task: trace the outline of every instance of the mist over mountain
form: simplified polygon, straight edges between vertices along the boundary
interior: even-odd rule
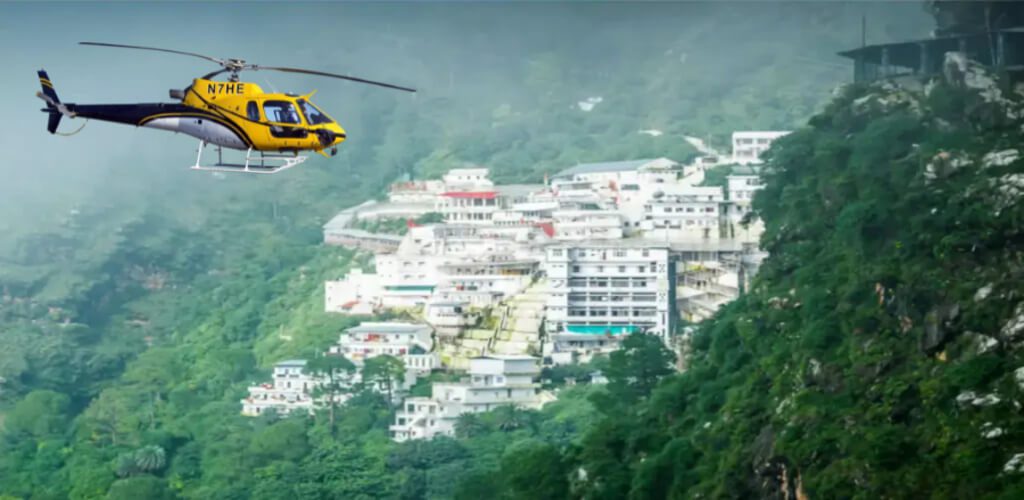
[[[0,498],[92,498],[1016,498],[1024,494],[1021,416],[1019,233],[1021,91],[1006,74],[956,59],[926,85],[853,84],[853,63],[835,53],[860,46],[864,19],[868,44],[918,39],[1018,17],[1012,4],[999,4],[987,17],[976,6],[952,2],[410,3],[0,4],[0,42],[5,46],[1,140],[9,156],[0,169]],[[324,313],[323,282],[370,263],[366,254],[321,245],[321,225],[339,210],[379,196],[400,177],[436,178],[454,166],[481,165],[500,183],[534,182],[576,163],[668,157],[684,163],[698,154],[682,137],[697,136],[724,150],[734,130],[795,130],[773,147],[754,209],[766,224],[762,246],[770,254],[749,292],[694,329],[683,373],[659,369],[672,354],[640,337],[602,367],[609,384],[565,387],[540,412],[505,408],[460,421],[455,437],[397,444],[387,436],[396,408],[368,390],[329,417],[247,418],[239,415],[239,398],[279,360],[315,357],[358,319]],[[45,67],[63,101],[80,103],[155,102],[215,67],[182,56],[78,46],[84,40],[149,45],[348,74],[416,87],[416,96],[309,76],[256,72],[241,76],[267,89],[307,93],[349,132],[335,159],[313,155],[303,166],[272,176],[218,175],[189,171],[197,141],[189,137],[94,121],[70,138],[47,135],[34,71]],[[545,375],[562,381],[587,376],[572,369]],[[65,120],[61,131],[76,130],[82,120]]]

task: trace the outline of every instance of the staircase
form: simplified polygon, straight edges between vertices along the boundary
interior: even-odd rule
[[[544,317],[544,309],[546,304],[548,292],[548,284],[546,280],[538,280],[521,293],[509,299],[505,304],[506,308],[501,321],[489,346],[490,352],[496,354],[539,354],[541,350],[540,330]]]
[[[548,285],[545,279],[532,284],[521,293],[492,308],[491,317],[498,317],[494,327],[489,329],[473,328],[465,330],[460,337],[443,339],[439,347],[440,355],[443,364],[452,369],[467,369],[469,358],[489,354],[512,355],[539,355],[541,351],[540,329],[542,324],[548,291]]]

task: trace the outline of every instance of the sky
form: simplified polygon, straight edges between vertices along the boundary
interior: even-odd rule
[[[0,145],[6,158],[0,162],[0,234],[12,234],[13,228],[23,230],[27,220],[45,230],[82,200],[99,197],[122,203],[145,203],[148,198],[209,189],[210,175],[189,171],[198,141],[187,136],[94,121],[73,137],[47,135],[35,71],[45,67],[62,101],[80,103],[169,102],[168,90],[185,88],[193,78],[216,69],[212,63],[177,55],[81,46],[78,41],[94,41],[162,47],[242,59],[260,64],[293,66],[342,73],[416,87],[421,91],[415,96],[380,94],[381,90],[298,75],[251,73],[242,77],[267,89],[303,93],[318,89],[315,102],[350,131],[350,142],[357,141],[361,122],[374,119],[368,102],[403,103],[398,99],[468,99],[493,93],[494,70],[521,63],[516,51],[543,49],[544,44],[600,47],[602,23],[630,23],[642,42],[646,28],[668,15],[678,16],[681,32],[693,16],[704,15],[712,3],[688,4],[613,3],[604,5],[573,3],[420,2],[350,3],[244,3],[0,2],[0,60],[5,78],[0,79]],[[458,69],[462,94],[446,95],[448,67]],[[736,51],[779,28],[768,26],[734,43]],[[338,168],[341,161],[314,156],[302,168]],[[598,59],[600,67],[583,68],[598,75],[616,71],[613,62]],[[730,1],[725,16],[743,16],[747,4]],[[277,175],[259,179],[232,179],[231,184],[274,183]],[[63,119],[61,131],[75,131],[83,121]],[[812,55],[833,65],[844,63],[825,53]],[[858,39],[859,26],[850,26],[849,38]],[[921,14],[919,8],[902,6],[901,11]],[[572,26],[550,21],[555,18],[571,20]],[[815,52],[814,40],[808,40],[808,52]],[[884,31],[884,19],[872,30]]]

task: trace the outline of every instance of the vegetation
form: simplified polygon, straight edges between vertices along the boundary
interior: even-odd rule
[[[1020,145],[1019,119],[1006,113],[1007,105],[959,86],[937,85],[926,97],[872,87],[848,87],[822,110],[828,88],[848,78],[849,68],[827,62],[858,39],[860,14],[867,9],[882,36],[909,38],[925,32],[919,19],[890,12],[913,7],[824,4],[771,5],[691,3],[644,6],[651,13],[635,17],[637,5],[582,5],[466,6],[437,13],[438,6],[402,6],[402,20],[383,7],[324,6],[295,22],[306,33],[322,32],[323,47],[346,47],[346,61],[395,81],[413,80],[428,90],[411,102],[361,88],[345,101],[317,101],[324,109],[340,109],[352,137],[330,168],[316,160],[270,182],[193,176],[184,181],[171,166],[101,177],[103,186],[59,185],[52,174],[31,201],[12,193],[29,181],[11,176],[12,194],[0,200],[36,217],[5,216],[0,252],[0,498],[62,499],[211,498],[796,498],[798,491],[812,498],[1014,498],[1024,495],[1020,474],[1001,472],[1011,456],[1024,450],[1017,381],[1020,280],[1020,161],[985,162],[984,155]],[[565,388],[540,412],[505,409],[459,419],[456,438],[396,444],[386,435],[394,411],[386,396],[360,390],[343,406],[330,406],[312,416],[242,418],[239,404],[247,385],[266,379],[272,362],[297,357],[312,360],[355,320],[322,313],[322,282],[366,261],[345,250],[319,246],[321,225],[337,210],[372,197],[401,175],[432,176],[466,162],[489,166],[497,182],[531,182],[576,162],[667,156],[683,161],[694,153],[680,135],[709,134],[717,145],[734,129],[795,129],[819,109],[807,126],[779,143],[755,207],[766,223],[765,246],[771,253],[749,294],[697,329],[686,374],[671,375],[671,354],[641,335],[602,367],[610,383]],[[199,6],[175,6],[166,19],[195,19]],[[385,364],[372,378],[385,385],[397,375]],[[322,372],[345,377],[346,366],[321,366]],[[579,100],[603,97],[591,111],[582,111]],[[439,40],[425,59],[424,39]],[[665,133],[659,137],[636,133],[653,127]],[[287,17],[269,7],[253,14]],[[111,163],[137,164],[129,154]]]
[[[382,233],[399,235],[403,235],[408,231],[410,219],[394,219],[386,218],[372,220],[364,219],[355,221],[352,225],[352,227],[374,233]],[[433,211],[411,219],[412,224],[421,225],[437,223],[443,221],[443,216],[439,213]]]

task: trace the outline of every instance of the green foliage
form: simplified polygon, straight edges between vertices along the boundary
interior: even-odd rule
[[[166,454],[162,447],[155,445],[149,445],[136,450],[133,455],[136,467],[143,472],[152,473],[163,469],[166,464]]]
[[[622,406],[629,406],[646,397],[652,392],[661,379],[673,373],[676,356],[666,348],[664,342],[656,336],[635,332],[624,339],[620,348],[610,354],[605,373],[608,380],[608,394],[602,398],[610,413]]]
[[[148,476],[140,476],[118,480],[111,485],[110,490],[106,496],[107,500],[136,500],[141,499],[164,500],[169,500],[174,498],[173,494],[168,488],[165,481],[159,478]]]
[[[405,366],[403,361],[393,356],[387,355],[381,355],[365,360],[362,370],[362,380],[367,389],[371,390],[382,389],[386,396],[388,402],[393,402],[395,389],[401,385],[405,378]]]
[[[939,195],[920,190],[920,165],[948,143],[964,149],[1020,143],[1009,129],[1004,139],[961,132],[960,102],[988,113],[974,98],[939,89],[932,104],[956,131],[900,114],[869,120],[832,108],[776,152],[780,165],[757,208],[767,222],[771,259],[760,282],[769,285],[725,310],[695,338],[695,361],[686,376],[664,378],[665,353],[639,346],[609,369],[610,387],[573,387],[538,413],[508,408],[460,420],[457,440],[436,440],[409,451],[386,438],[393,415],[390,398],[365,390],[325,418],[242,418],[238,402],[274,361],[320,352],[358,319],[323,314],[323,283],[366,261],[344,250],[319,245],[321,225],[335,212],[382,193],[387,184],[402,175],[432,176],[468,162],[488,166],[497,182],[530,182],[579,162],[667,156],[683,162],[694,153],[681,134],[708,134],[719,147],[735,129],[788,129],[802,122],[825,98],[824,90],[846,79],[849,69],[817,63],[850,44],[846,27],[857,24],[864,9],[885,15],[887,32],[902,39],[914,19],[889,14],[898,6],[685,4],[626,4],[402,7],[381,14],[376,7],[324,5],[311,15],[271,6],[238,15],[272,15],[336,46],[347,36],[378,41],[347,46],[346,61],[386,80],[409,79],[426,90],[413,101],[366,89],[317,103],[334,110],[352,136],[330,165],[317,158],[283,176],[257,180],[185,175],[162,162],[141,166],[133,153],[93,155],[117,171],[29,163],[48,175],[28,197],[18,192],[27,176],[6,176],[0,204],[24,216],[0,220],[0,399],[8,410],[0,437],[0,494],[24,498],[329,498],[758,497],[748,480],[754,446],[783,455],[817,498],[862,491],[869,497],[903,497],[932,478],[953,497],[1020,489],[1013,479],[989,474],[1014,442],[989,445],[973,437],[988,418],[1001,418],[1013,440],[1020,435],[1010,408],[987,408],[964,421],[949,401],[961,391],[1010,387],[1004,371],[1020,362],[938,363],[906,349],[899,322],[906,315],[918,329],[938,291],[959,299],[991,279],[1000,298],[962,312],[952,323],[991,334],[1012,311],[1016,257],[999,250],[1022,220],[1014,207],[995,216],[968,193],[986,192],[980,179],[951,171]],[[400,370],[383,360],[363,376],[392,390]],[[218,6],[182,6],[166,13],[167,23],[189,19]],[[878,314],[873,291],[878,281],[892,294],[885,316]],[[899,454],[926,458],[932,468],[891,465]],[[943,340],[949,354],[973,349],[963,339]],[[772,306],[771,298],[788,298],[808,312]],[[593,95],[604,100],[588,113],[576,104]],[[636,132],[652,127],[665,133],[656,139]],[[431,59],[423,58],[422,40],[432,40]],[[241,17],[244,25],[259,25],[259,17]],[[813,376],[811,350],[822,368]],[[887,227],[894,216],[907,227]],[[1017,172],[1012,165],[990,175]]]

